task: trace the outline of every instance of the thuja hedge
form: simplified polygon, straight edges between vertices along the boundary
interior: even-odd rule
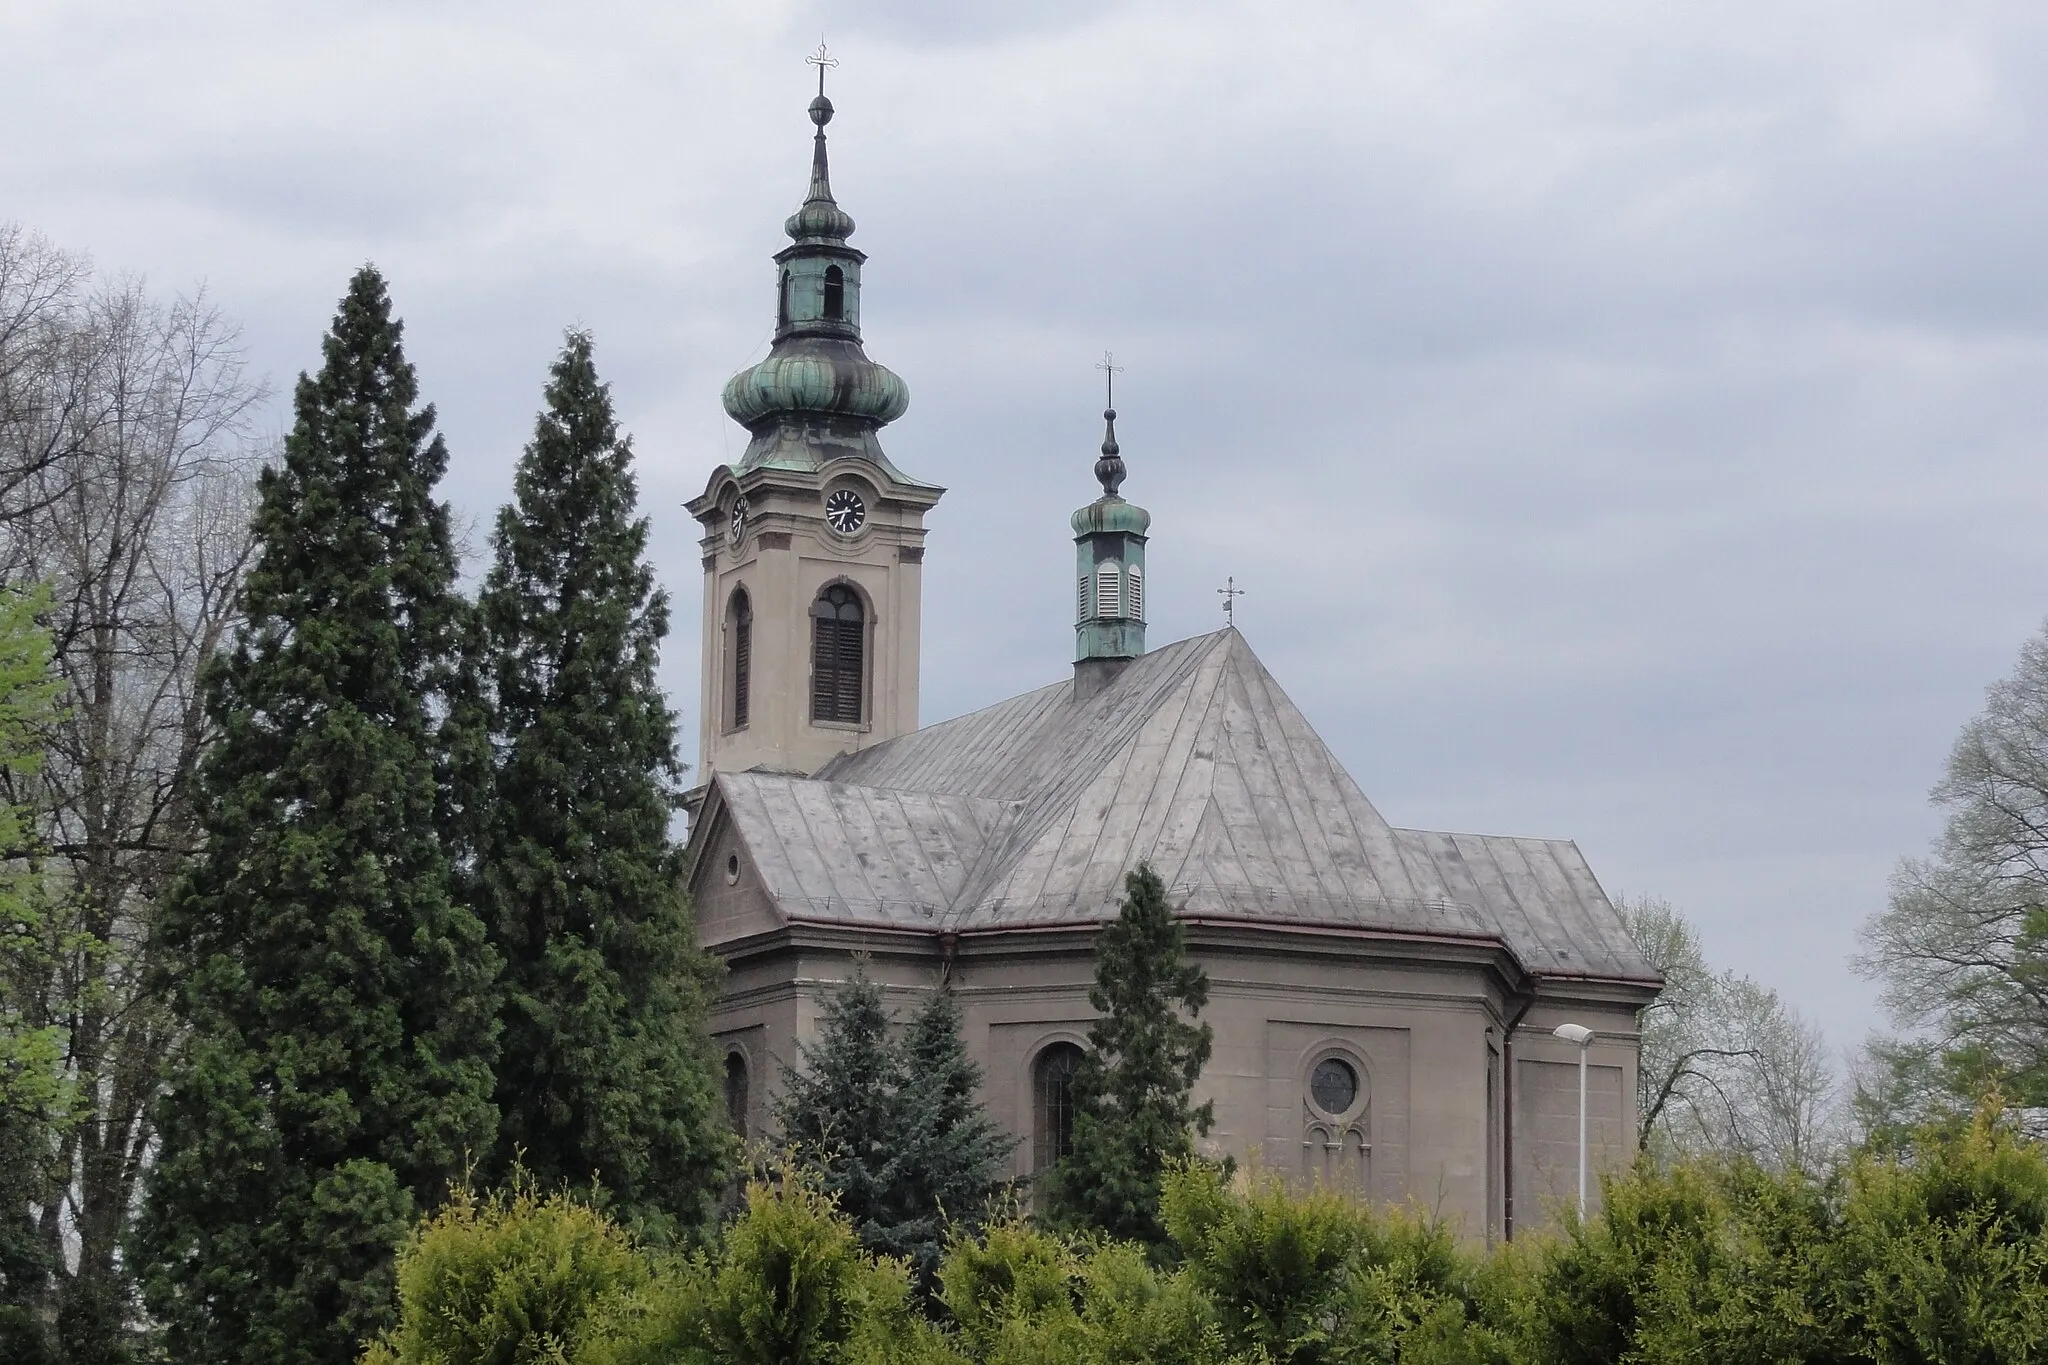
[[[1290,1192],[1278,1181],[1191,1165],[1168,1174],[1162,1210],[1173,1254],[1161,1265],[1133,1244],[1056,1237],[1014,1216],[949,1249],[934,1302],[919,1303],[903,1263],[867,1257],[828,1199],[794,1169],[755,1181],[717,1247],[686,1258],[651,1257],[601,1215],[563,1195],[461,1196],[416,1231],[400,1263],[401,1322],[365,1352],[366,1365],[1080,1365],[1342,1365],[1491,1362],[2015,1362],[2048,1358],[2048,1159],[1986,1119],[1891,1154],[1863,1153],[1824,1179],[1707,1161],[1637,1171],[1607,1184],[1603,1209],[1589,1223],[1489,1253],[1461,1243],[1454,1230],[1415,1212],[1369,1212],[1329,1192]]]

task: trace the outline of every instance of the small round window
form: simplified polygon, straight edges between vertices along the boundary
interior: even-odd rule
[[[729,884],[735,883],[739,880],[740,868],[740,861],[736,853],[729,854],[726,862],[726,876]]]
[[[1317,1108],[1333,1116],[1345,1114],[1353,1105],[1358,1095],[1358,1076],[1352,1065],[1340,1058],[1328,1057],[1317,1063],[1310,1077],[1310,1097]]]

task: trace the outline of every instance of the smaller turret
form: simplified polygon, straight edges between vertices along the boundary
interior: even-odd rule
[[[1104,687],[1127,663],[1145,652],[1145,547],[1151,518],[1146,510],[1122,499],[1119,491],[1127,472],[1116,437],[1113,398],[1114,365],[1107,356],[1102,366],[1108,376],[1110,405],[1104,410],[1105,433],[1094,473],[1104,489],[1101,497],[1075,512],[1071,520],[1077,548],[1077,617],[1076,692],[1082,697]]]

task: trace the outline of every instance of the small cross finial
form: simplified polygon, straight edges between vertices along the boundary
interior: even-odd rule
[[[819,86],[818,94],[821,98],[824,94],[824,83],[826,71],[839,65],[839,61],[830,55],[822,38],[817,52],[806,57],[805,62],[818,68]]]
[[[1234,585],[1234,576],[1227,578],[1227,587],[1215,590],[1224,599],[1222,604],[1226,617],[1226,625],[1234,625],[1234,597],[1244,595],[1245,590],[1236,589]]]
[[[1113,352],[1105,350],[1104,359],[1095,366],[1106,373],[1106,407],[1114,408],[1113,391],[1115,374],[1122,372],[1126,368],[1114,364]]]

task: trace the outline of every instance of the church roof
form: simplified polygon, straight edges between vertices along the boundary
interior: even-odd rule
[[[833,760],[813,778],[764,772],[718,773],[706,815],[723,810],[784,916],[966,932],[1103,920],[1116,914],[1126,871],[1144,859],[1163,877],[1183,917],[1500,941],[1535,974],[1657,982],[1576,846],[1566,841],[1396,830],[1383,819],[1234,629],[1166,645],[1133,661],[1099,692],[1080,698],[1067,680]]]

